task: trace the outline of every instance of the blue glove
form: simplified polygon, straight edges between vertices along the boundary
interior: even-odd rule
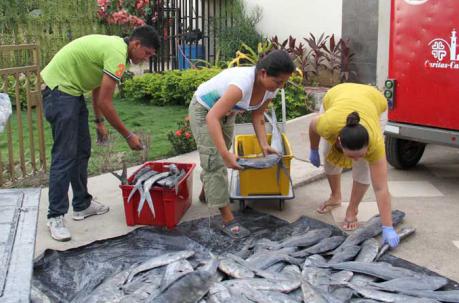
[[[317,167],[319,167],[321,163],[320,162],[320,156],[318,150],[319,149],[311,149],[310,152],[309,156],[309,160],[311,164]]]
[[[399,244],[400,238],[392,226],[382,226],[383,234],[383,239],[384,243],[388,243],[391,248],[395,248]]]

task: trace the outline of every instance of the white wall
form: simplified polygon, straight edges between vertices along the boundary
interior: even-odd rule
[[[308,37],[310,32],[317,36],[323,33],[327,35],[335,34],[335,37],[341,37],[342,19],[342,0],[244,0],[250,10],[253,6],[258,5],[262,10],[262,19],[257,26],[257,30],[265,35],[269,38],[276,35],[281,39],[286,39],[290,35],[302,40],[303,37]]]

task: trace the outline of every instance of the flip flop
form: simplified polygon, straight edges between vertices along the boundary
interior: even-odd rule
[[[359,223],[357,219],[356,220],[352,220],[350,221],[346,219],[344,219],[343,224],[341,226],[344,231],[353,231],[359,227]],[[353,228],[348,227],[352,224],[355,224],[355,227]]]
[[[242,226],[240,223],[235,220],[233,220],[221,226],[221,231],[225,233],[227,235],[234,239],[239,239],[244,238],[250,235],[250,231]]]
[[[315,211],[320,214],[325,214],[329,213],[334,209],[341,206],[341,202],[337,203],[333,203],[328,200],[324,202],[323,202],[319,208]]]

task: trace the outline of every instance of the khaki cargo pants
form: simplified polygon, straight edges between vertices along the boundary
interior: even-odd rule
[[[189,107],[190,123],[192,132],[197,144],[197,148],[199,153],[202,170],[200,178],[203,183],[206,199],[209,206],[219,208],[226,206],[229,202],[228,173],[221,156],[218,152],[209,134],[206,121],[206,117],[208,110],[204,107],[193,97]],[[224,118],[220,122],[227,149],[231,147],[233,135],[236,114],[232,114]]]

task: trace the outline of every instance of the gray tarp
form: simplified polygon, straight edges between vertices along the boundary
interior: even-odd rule
[[[320,221],[304,217],[291,224],[278,218],[248,209],[242,215],[236,214],[243,225],[250,229],[252,233],[250,237],[242,240],[232,240],[216,229],[215,225],[220,223],[217,218],[213,218],[209,228],[209,218],[204,218],[182,223],[173,231],[151,227],[142,227],[126,235],[102,241],[97,241],[88,245],[65,251],[58,251],[48,250],[35,261],[33,285],[38,288],[56,302],[69,302],[81,292],[89,293],[102,281],[113,273],[125,268],[132,264],[144,261],[151,257],[171,251],[177,251],[187,249],[196,250],[196,255],[190,259],[195,266],[201,260],[209,258],[209,252],[218,255],[229,252],[234,253],[239,251],[247,241],[253,238],[267,238],[273,240],[279,240],[289,236],[301,233],[308,227],[312,229],[326,227],[333,228],[335,235],[342,234],[341,230]],[[386,255],[380,260],[387,261],[395,265],[409,268],[416,271],[434,274],[426,269],[394,257]],[[455,287],[452,281],[447,288],[451,289]]]

